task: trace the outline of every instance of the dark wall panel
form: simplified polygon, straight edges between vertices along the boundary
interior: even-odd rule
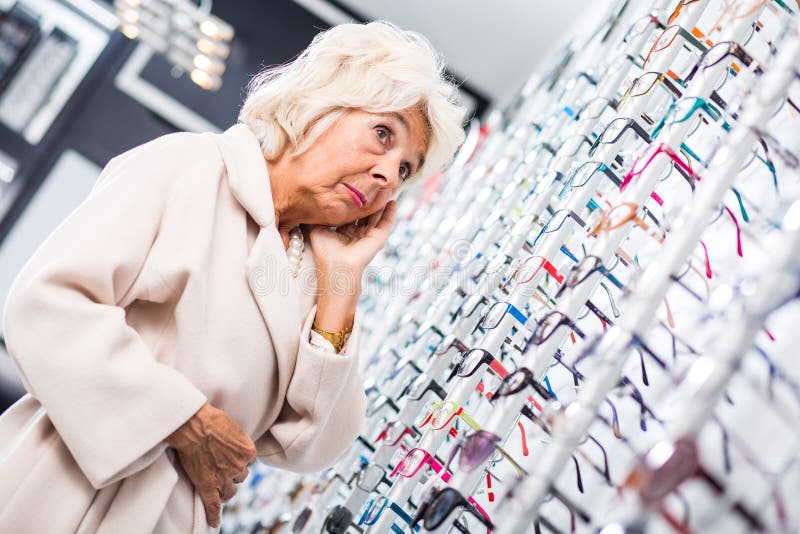
[[[42,141],[36,146],[28,145],[21,137],[0,125],[0,147],[20,162],[19,180],[22,188],[19,198],[0,222],[0,240],[5,236],[61,153],[68,148],[73,148],[102,167],[113,156],[152,139],[178,129],[117,88],[114,79],[137,45],[116,32],[106,49],[74,94]],[[190,81],[187,74],[175,77],[171,66],[159,56],[154,56],[143,70],[142,77],[184,105],[197,112],[222,129],[234,124],[243,99],[243,90],[250,77],[264,65],[279,64],[290,60],[302,51],[320,29],[326,29],[328,25],[290,0],[271,0],[267,2],[248,0],[226,0],[214,4],[214,13],[231,24],[236,32],[221,89],[215,92],[204,91]]]

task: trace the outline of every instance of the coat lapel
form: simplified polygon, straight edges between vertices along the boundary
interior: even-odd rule
[[[295,280],[289,273],[289,264],[282,240],[275,224],[273,203],[266,164],[256,137],[244,124],[236,124],[221,134],[210,134],[220,148],[227,171],[229,186],[234,196],[259,226],[259,233],[246,261],[248,284],[269,331],[280,367],[287,366],[279,374],[279,388],[284,391],[292,374],[299,345],[299,338],[302,322],[298,288]]]

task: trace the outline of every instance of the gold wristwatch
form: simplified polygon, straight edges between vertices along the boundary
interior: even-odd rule
[[[331,343],[338,354],[345,344],[345,336],[352,332],[352,328],[348,328],[339,332],[333,333],[320,329],[315,322],[312,326],[313,331],[319,334]]]

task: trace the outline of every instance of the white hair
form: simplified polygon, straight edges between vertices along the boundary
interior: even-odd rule
[[[238,119],[256,133],[266,158],[279,157],[289,147],[299,154],[305,151],[339,118],[349,109],[359,109],[374,113],[389,113],[417,107],[422,113],[429,128],[428,148],[423,168],[415,174],[422,176],[432,174],[447,165],[464,138],[463,128],[464,110],[458,103],[456,86],[445,76],[445,65],[428,40],[419,33],[402,30],[390,23],[380,21],[363,24],[344,24],[333,27],[316,35],[309,46],[292,62],[263,70],[253,77],[247,87],[247,94]]]

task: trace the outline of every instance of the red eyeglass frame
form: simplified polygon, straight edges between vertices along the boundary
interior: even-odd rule
[[[638,176],[646,170],[657,155],[663,153],[668,155],[672,161],[684,171],[693,179],[700,181],[700,176],[695,173],[692,168],[687,165],[670,146],[662,142],[658,144],[640,170],[636,170],[638,163],[641,158],[637,158],[624,178],[620,186],[620,190],[624,191],[634,177]],[[663,205],[663,199],[652,197],[661,205]]]

